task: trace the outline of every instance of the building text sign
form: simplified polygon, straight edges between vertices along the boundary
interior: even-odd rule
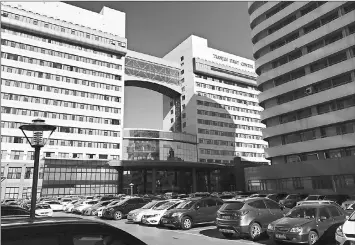
[[[213,54],[213,56],[214,58],[222,61],[231,63],[237,65],[238,65],[252,69],[254,69],[254,66],[250,64],[229,58],[219,55]]]

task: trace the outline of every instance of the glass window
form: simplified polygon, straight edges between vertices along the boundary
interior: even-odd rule
[[[264,201],[266,205],[267,208],[270,209],[280,209],[279,203],[278,205],[276,202],[270,200],[266,200],[266,198]]]
[[[249,206],[259,209],[266,209],[266,207],[265,203],[261,200],[256,200],[258,201],[254,201],[248,204]]]
[[[319,209],[319,217],[326,217],[324,218],[329,219],[330,217],[330,215],[327,209],[328,208],[323,207]]]

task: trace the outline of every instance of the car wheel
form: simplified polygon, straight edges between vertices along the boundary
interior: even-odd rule
[[[226,233],[222,232],[221,234],[226,238],[232,238],[234,234],[230,233]]]
[[[123,217],[123,215],[121,211],[116,211],[113,216],[115,220],[121,220]]]
[[[184,217],[181,222],[182,223],[181,226],[183,230],[186,230],[191,229],[192,225],[192,220],[188,217]]]
[[[258,223],[254,222],[250,225],[249,232],[249,234],[250,238],[254,241],[260,238],[262,231],[261,227]]]
[[[317,242],[319,238],[317,232],[313,231],[310,231],[308,237],[308,244],[311,245],[316,244],[316,242]]]

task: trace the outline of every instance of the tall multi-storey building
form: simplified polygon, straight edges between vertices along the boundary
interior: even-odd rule
[[[80,160],[87,159],[120,159],[121,154],[124,82],[124,56],[126,52],[125,25],[125,13],[104,7],[100,14],[92,12],[59,2],[26,2],[18,3],[2,2],[1,7],[1,109],[2,116],[1,165],[1,174],[7,179],[1,184],[6,197],[29,197],[33,167],[33,151],[18,128],[22,124],[30,123],[32,119],[39,117],[45,119],[48,124],[57,125],[57,130],[41,153],[45,157]],[[115,193],[117,189],[103,185],[106,193]],[[75,180],[80,173],[75,171]],[[42,172],[39,179],[43,178]]]
[[[268,145],[262,139],[261,129],[265,127],[260,121],[260,113],[262,109],[258,104],[257,96],[259,92],[256,88],[256,78],[253,61],[208,47],[208,43],[206,39],[191,35],[163,58],[181,63],[181,83],[182,89],[181,104],[182,131],[198,135],[198,152],[199,162],[216,163],[231,163],[235,157],[240,157],[243,162],[266,163],[264,156],[264,148]]]
[[[355,80],[355,38],[355,2],[321,2],[317,1],[305,2],[249,2],[250,25],[252,29],[252,41],[254,45],[254,57],[256,61],[256,72],[259,76],[257,80],[258,87],[261,92],[259,96],[260,104],[264,109],[261,115],[262,122],[267,125],[263,133],[264,138],[270,146],[266,151],[266,157],[271,160],[272,166],[248,169],[246,173],[250,189],[255,190],[289,191],[296,190],[309,193],[316,192],[348,192],[355,187]]]

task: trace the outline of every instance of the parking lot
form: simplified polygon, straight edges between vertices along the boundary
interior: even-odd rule
[[[190,230],[185,231],[181,230],[173,230],[166,228],[148,227],[148,226],[133,224],[126,223],[125,219],[119,221],[111,220],[104,220],[100,219],[95,216],[81,216],[72,214],[68,214],[60,212],[56,212],[53,216],[73,216],[105,222],[128,232],[133,235],[134,235],[149,245],[167,245],[165,244],[173,245],[192,244],[196,245],[200,244],[206,245],[219,244],[223,245],[224,244],[258,244],[271,245],[275,244],[271,241],[269,241],[267,237],[258,242],[253,242],[249,240],[240,239],[236,238],[232,239],[226,239],[221,235],[220,235],[215,226],[203,226],[195,227]]]

